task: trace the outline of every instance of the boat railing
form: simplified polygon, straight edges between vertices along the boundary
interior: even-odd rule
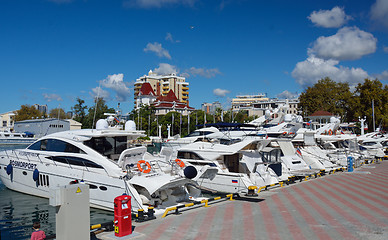
[[[30,162],[32,161],[28,156],[28,154],[22,155],[21,156],[20,151],[18,155],[17,152],[14,150],[6,150],[5,153],[8,159],[15,158],[18,160],[16,161],[26,161]],[[52,163],[56,166],[58,166],[57,162],[53,159],[51,155],[40,153],[32,153],[37,155],[36,156],[39,160],[40,163],[43,164],[43,161],[41,157],[45,157],[47,160],[51,160]],[[82,166],[85,167],[88,172],[92,172],[88,166],[87,166],[84,161]],[[74,169],[74,168],[65,157],[65,159],[69,168]],[[104,169],[105,173],[109,175],[109,174],[105,168],[103,166],[102,169]],[[12,154],[8,154],[10,153],[7,151],[11,151]]]

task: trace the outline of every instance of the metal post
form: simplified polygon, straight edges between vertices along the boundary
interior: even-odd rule
[[[188,115],[188,134],[190,134],[190,116],[189,111],[187,117]]]
[[[372,108],[373,122],[373,131],[375,131],[375,120],[374,105],[374,98],[372,101]]]

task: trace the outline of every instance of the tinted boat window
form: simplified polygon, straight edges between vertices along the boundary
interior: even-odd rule
[[[110,156],[116,154],[121,154],[126,148],[127,150],[127,137],[123,136],[124,137],[96,137],[84,142],[85,145],[95,150],[105,156]]]
[[[69,143],[65,142],[61,140],[53,139],[46,139],[36,142],[27,149],[36,150],[50,151],[57,152],[61,152],[80,153],[86,153],[77,147]]]
[[[33,150],[41,150],[41,141],[38,141],[36,142],[30,146],[29,145],[28,149]]]
[[[103,167],[91,161],[81,158],[77,157],[61,156],[53,156],[49,158],[54,161],[67,164],[79,166],[84,166],[92,168],[99,168],[103,169]]]
[[[203,158],[198,155],[197,154],[193,152],[179,151],[178,152],[177,157],[180,158],[188,159],[199,160],[203,160]]]

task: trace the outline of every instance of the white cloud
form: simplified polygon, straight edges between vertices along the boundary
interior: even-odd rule
[[[62,101],[63,99],[57,94],[51,94],[43,93],[43,95],[44,99],[48,102],[55,101]]]
[[[186,74],[188,78],[190,75],[195,76],[201,76],[206,78],[210,78],[214,77],[218,74],[222,74],[221,73],[217,68],[210,69],[200,68],[191,67],[191,68],[186,70],[184,74]]]
[[[155,73],[160,75],[177,74],[178,72],[177,67],[169,64],[167,63],[160,63],[158,68],[156,68],[152,71],[155,72]]]
[[[328,28],[337,28],[342,26],[347,23],[348,20],[352,19],[350,16],[346,15],[343,9],[337,6],[336,7],[332,7],[334,8],[330,10],[321,10],[312,12],[308,17],[316,26]]]
[[[121,72],[120,74],[116,74],[110,75],[105,79],[101,81],[101,85],[106,88],[113,90],[116,94],[116,100],[121,102],[126,101],[129,96],[130,92],[130,90],[127,86],[128,84],[123,81],[124,76]]]
[[[100,87],[96,87],[91,90],[93,91],[88,93],[94,98],[92,99],[98,98],[96,97],[103,98],[104,100],[108,100],[110,99],[110,95],[108,91],[105,90]]]
[[[298,94],[296,93],[288,92],[290,91],[286,90],[276,96],[280,99],[292,99],[298,97]]]
[[[375,21],[377,23],[381,24],[385,27],[388,28],[388,1],[386,0],[378,0],[372,5],[370,13],[371,15],[371,19]]]
[[[213,90],[213,94],[220,97],[225,97],[226,95],[227,94],[231,92],[228,90],[217,88]]]
[[[167,33],[165,39],[165,40],[169,41],[173,43],[179,43],[180,41],[181,40],[177,40],[173,39],[173,37],[171,33]]]
[[[297,83],[304,87],[310,86],[314,84],[319,80],[323,78],[328,77],[337,82],[348,82],[350,86],[353,86],[364,81],[365,78],[370,78],[367,72],[360,68],[351,68],[342,66],[338,66],[339,61],[331,59],[327,60],[322,59],[311,55],[309,58],[302,62],[297,63],[292,73],[293,78],[295,78]]]
[[[148,43],[145,49],[143,50],[146,52],[153,52],[157,54],[157,56],[161,57],[165,57],[169,59],[171,59],[171,57],[169,53],[166,49],[164,49],[160,43],[155,42],[153,43]]]
[[[382,80],[388,80],[388,70],[383,71],[381,74],[378,74],[374,75],[377,79]]]
[[[353,60],[358,59],[365,55],[370,54],[375,52],[376,50],[377,39],[370,33],[361,30],[356,27],[345,27],[341,29],[334,35],[327,37],[322,36],[317,39],[314,43],[312,48],[308,50],[309,55],[313,54],[320,58],[326,59],[347,60]]]
[[[387,46],[383,46],[383,51],[386,53],[388,53],[388,47]]]
[[[144,8],[159,8],[172,6],[177,5],[182,5],[190,7],[193,7],[195,3],[198,0],[127,0],[123,2],[123,6],[127,7]]]

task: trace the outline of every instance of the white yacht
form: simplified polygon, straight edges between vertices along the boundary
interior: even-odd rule
[[[271,165],[280,165],[280,155],[273,153],[271,158],[267,153],[260,152],[265,150],[265,146],[271,141],[268,139],[250,139],[228,145],[222,144],[215,140],[211,141],[198,141],[180,148],[177,153],[177,162],[182,161],[186,167],[185,171],[185,175],[191,175],[195,176],[192,180],[196,180],[202,190],[213,192],[247,194],[249,189],[256,188],[255,192],[261,187],[278,183],[278,176],[271,167]],[[191,169],[194,173],[187,172]]]
[[[188,191],[196,186],[195,182],[186,178],[170,175],[152,168],[148,162],[143,160],[132,164],[126,164],[126,152],[133,141],[144,135],[141,131],[112,129],[104,128],[67,131],[56,133],[43,137],[25,149],[0,151],[0,179],[7,188],[32,195],[48,198],[50,189],[78,182],[88,184],[90,188],[90,203],[91,207],[109,210],[113,210],[113,201],[115,197],[125,193],[132,197],[132,210],[143,209],[149,206],[154,206],[157,214],[167,207],[175,205],[180,202],[188,201],[192,198]]]
[[[10,145],[23,144],[25,145],[33,143],[33,142],[37,140],[32,136],[28,135],[25,133],[20,133],[8,131],[0,131],[0,145]]]

